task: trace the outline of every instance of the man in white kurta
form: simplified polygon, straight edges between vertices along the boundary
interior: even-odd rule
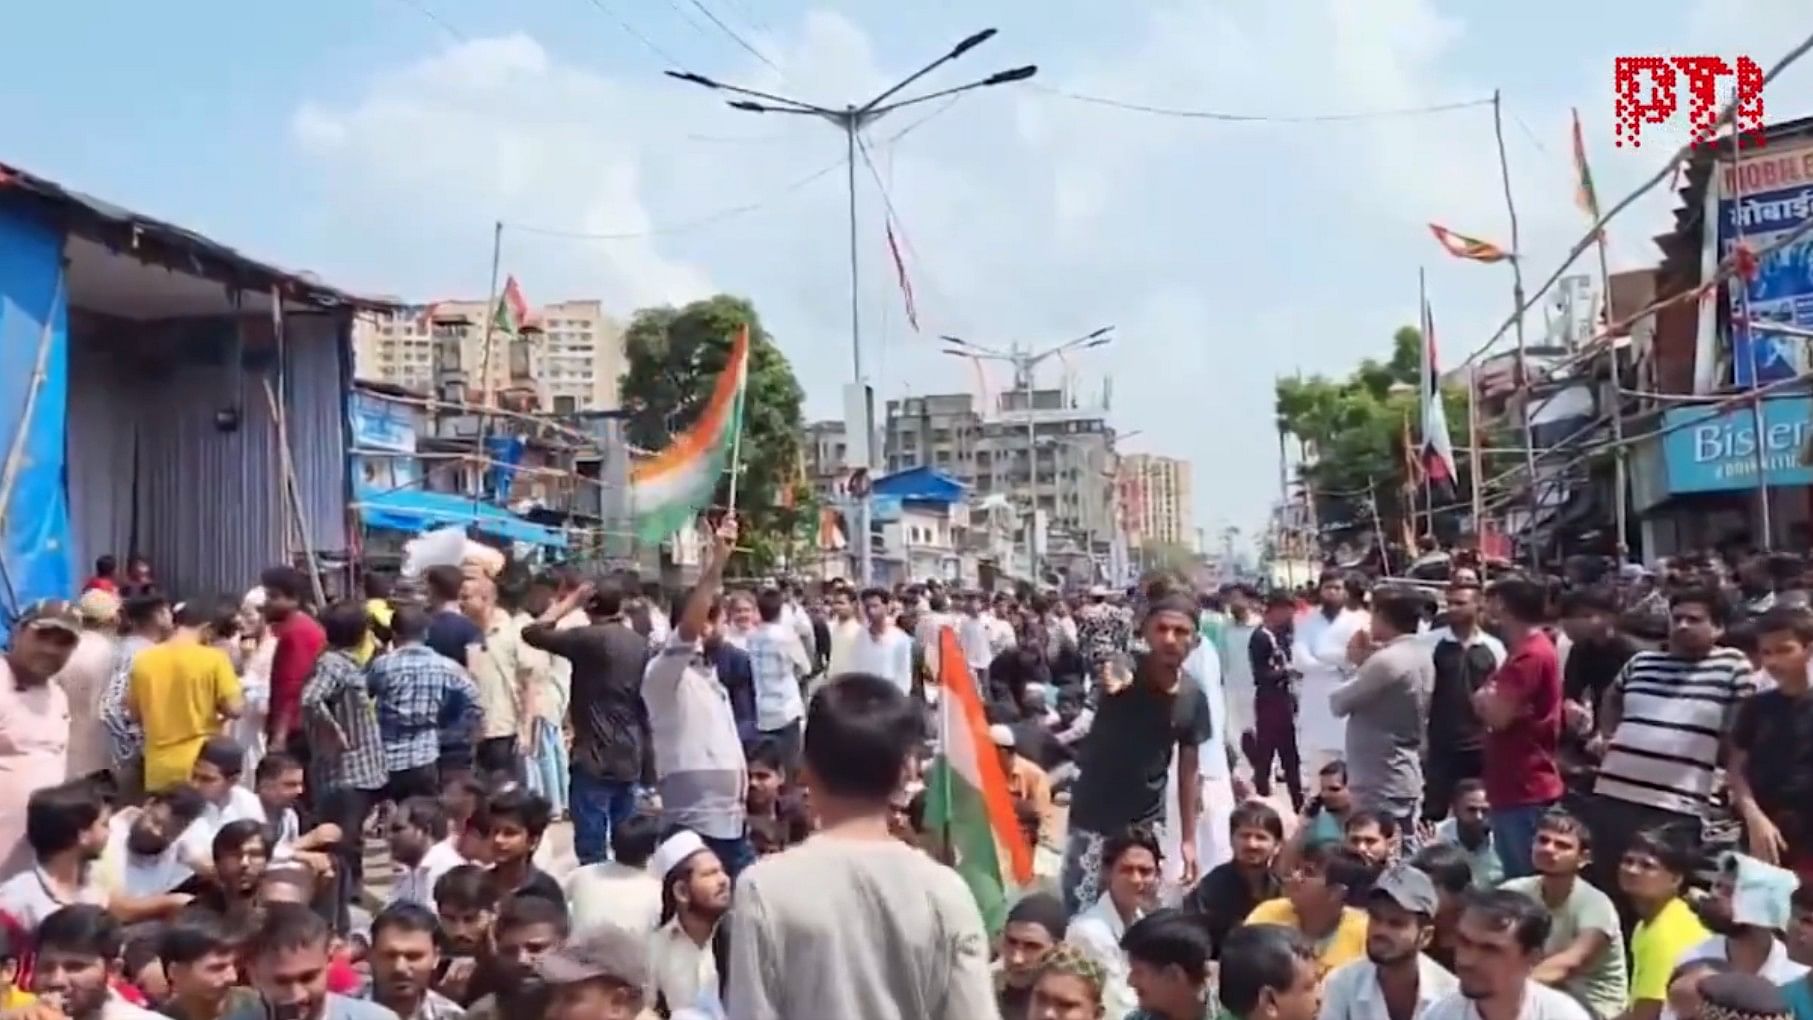
[[[1218,652],[1212,643],[1200,640],[1183,665],[1185,671],[1196,679],[1210,708],[1211,726],[1209,737],[1199,745],[1198,770],[1201,804],[1195,834],[1199,876],[1233,858],[1229,820],[1238,800],[1230,764],[1239,734],[1231,729]],[[1164,858],[1161,864],[1161,894],[1166,904],[1175,906],[1188,891],[1179,882],[1182,866],[1176,820],[1169,818],[1160,835]],[[1164,802],[1170,815],[1177,807],[1178,762],[1173,755]]]
[[[1328,696],[1358,668],[1349,658],[1349,645],[1355,634],[1368,628],[1370,616],[1365,610],[1349,608],[1350,596],[1362,594],[1357,590],[1351,592],[1340,573],[1324,573],[1319,590],[1319,605],[1296,620],[1291,665],[1301,673],[1297,722],[1299,752],[1308,777],[1312,778],[1323,765],[1342,756],[1345,744],[1345,723],[1333,713]]]

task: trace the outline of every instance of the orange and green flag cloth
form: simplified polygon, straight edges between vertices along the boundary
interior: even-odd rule
[[[1575,203],[1592,221],[1597,222],[1601,215],[1594,184],[1587,161],[1581,120],[1577,108],[1572,111],[1572,126],[1571,135],[1575,180]]]
[[[1438,224],[1430,223],[1429,228],[1437,240],[1448,253],[1459,258],[1486,263],[1496,263],[1510,257],[1510,253],[1501,247],[1486,241],[1458,233]]]
[[[519,333],[528,317],[529,309],[520,287],[513,275],[507,277],[504,289],[493,312],[492,328],[501,333],[513,336]]]

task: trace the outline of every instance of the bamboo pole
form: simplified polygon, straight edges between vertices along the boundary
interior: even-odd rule
[[[1493,122],[1502,183],[1510,224],[1511,252],[1509,259],[1513,276],[1514,320],[1519,381],[1524,393],[1523,424],[1525,464],[1529,479],[1529,553],[1531,566],[1540,566],[1540,550],[1534,538],[1540,507],[1539,489],[1535,464],[1533,429],[1534,407],[1530,397],[1530,378],[1523,315],[1525,301],[1522,274],[1519,223],[1514,202],[1503,130],[1501,93],[1495,89],[1493,97]]]

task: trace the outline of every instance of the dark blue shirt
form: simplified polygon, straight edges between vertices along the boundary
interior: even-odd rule
[[[484,633],[477,625],[454,609],[448,608],[435,612],[424,641],[431,649],[463,666],[467,666],[467,648],[471,645],[484,643]]]

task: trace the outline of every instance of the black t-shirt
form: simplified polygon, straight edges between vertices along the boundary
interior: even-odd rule
[[[1101,692],[1089,733],[1083,740],[1078,762],[1080,772],[1073,791],[1070,820],[1074,827],[1106,837],[1130,826],[1152,824],[1165,816],[1164,794],[1174,749],[1181,745],[1198,746],[1212,734],[1210,710],[1204,693],[1188,672],[1182,673],[1175,694],[1156,692],[1142,680],[1137,662],[1132,685],[1114,694]]]
[[[642,776],[646,750],[649,744],[647,715],[641,696],[641,682],[649,656],[648,641],[618,619],[561,630],[550,624],[537,622],[522,629],[523,642],[561,657],[571,662],[572,768],[591,778],[616,782],[635,782]]]
[[[484,633],[474,622],[449,607],[433,614],[425,640],[426,645],[443,656],[463,666],[467,666],[467,650],[469,645],[484,644]]]
[[[1735,745],[1748,751],[1745,774],[1758,805],[1778,827],[1794,853],[1813,853],[1813,692],[1793,695],[1778,689],[1758,693],[1739,705],[1731,734]]]
[[[1211,959],[1218,958],[1221,944],[1234,927],[1241,924],[1259,903],[1282,895],[1282,881],[1268,870],[1264,875],[1262,889],[1256,896],[1244,876],[1232,861],[1216,866],[1204,876],[1185,898],[1182,905],[1183,910],[1203,916],[1212,941]]]
[[[1472,706],[1472,697],[1498,668],[1498,660],[1491,648],[1482,642],[1464,643],[1450,636],[1439,641],[1431,653],[1434,669],[1434,682],[1428,708],[1428,747],[1435,752],[1476,751],[1482,747],[1484,729]]]

